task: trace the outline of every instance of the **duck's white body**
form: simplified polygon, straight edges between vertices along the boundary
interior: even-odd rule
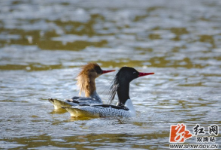
[[[78,106],[66,107],[65,109],[69,112],[71,116],[80,117],[84,116],[93,117],[131,117],[135,116],[135,110],[133,106],[132,101],[129,99],[128,99],[125,104],[126,105],[122,107],[111,105],[98,105],[82,106]]]

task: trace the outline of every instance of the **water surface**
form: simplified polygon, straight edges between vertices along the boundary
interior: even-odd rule
[[[190,132],[197,123],[206,128],[213,123],[221,126],[221,58],[220,37],[221,33],[220,14],[220,1],[212,0],[179,1],[175,0],[166,1],[162,0],[149,1],[143,0],[136,1],[130,0],[98,1],[56,0],[40,1],[34,0],[30,1],[0,0],[0,100],[1,104],[0,109],[0,149],[7,149],[168,149],[170,126],[179,123],[185,123]],[[118,119],[106,118],[86,119],[71,118],[67,112],[53,112],[53,107],[46,99],[51,98],[63,99],[78,95],[75,77],[80,71],[80,67],[89,62],[98,62],[103,69],[118,69],[123,66],[135,67],[138,71],[151,72],[156,74],[134,80],[131,84],[130,95],[137,112],[137,117],[130,119]],[[103,75],[97,79],[97,90],[105,103],[108,99],[107,90],[116,72]],[[187,139],[186,143],[195,144],[195,138]],[[220,133],[216,140],[217,144],[221,143]]]

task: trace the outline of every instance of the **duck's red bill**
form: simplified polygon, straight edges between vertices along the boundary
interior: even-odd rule
[[[102,70],[102,74],[103,74],[115,71],[116,70]]]
[[[148,75],[155,74],[153,72],[151,73],[147,73],[139,72],[139,76],[137,77],[140,77]]]

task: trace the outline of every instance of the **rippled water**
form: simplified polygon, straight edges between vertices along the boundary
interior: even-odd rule
[[[163,0],[148,1],[144,0],[115,0],[111,2],[99,0],[95,1],[61,0],[33,1],[0,0],[0,104],[0,149],[7,149],[169,149],[169,140],[170,126],[179,123],[185,123],[190,132],[197,123],[206,128],[213,123],[221,126],[221,57],[220,39],[221,32],[220,25],[220,0],[189,0],[183,1],[171,0],[167,1]],[[137,79],[132,82],[130,95],[137,112],[136,118],[128,119],[114,119],[110,118],[82,119],[71,118],[67,112],[55,112],[52,105],[46,100],[51,97],[61,99],[69,98],[78,94],[78,90],[75,84],[75,77],[78,73],[81,66],[89,62],[97,62],[105,69],[118,69],[123,66],[131,66],[140,71],[155,72],[154,75]],[[104,89],[108,89],[115,73],[100,76],[97,80],[97,90],[105,103],[108,97]],[[195,138],[190,138],[185,143],[195,143]],[[220,133],[216,141],[217,145],[221,143]]]

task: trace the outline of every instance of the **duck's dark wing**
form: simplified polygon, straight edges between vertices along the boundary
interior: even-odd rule
[[[73,97],[72,99],[68,99],[64,102],[70,103],[74,103],[78,105],[83,105],[98,104],[102,104],[102,103],[94,98],[88,97]]]
[[[96,90],[90,97],[82,97],[76,96],[70,99],[64,100],[66,101],[62,101],[55,99],[49,99],[49,103],[50,101],[54,106],[55,109],[58,109],[63,107],[72,106],[88,106],[97,104],[98,105],[103,104],[101,99],[97,93],[96,94]]]
[[[72,99],[68,99],[64,101],[59,100],[50,98],[51,99],[48,99],[50,103],[52,103],[54,105],[54,109],[57,109],[65,107],[78,106],[88,106],[97,104],[101,104],[103,103],[99,101],[94,99],[94,98],[78,97],[73,97]]]
[[[95,107],[109,108],[119,109],[128,111],[129,109],[127,107],[123,106],[118,106],[106,104],[102,104],[104,105],[91,105]]]

